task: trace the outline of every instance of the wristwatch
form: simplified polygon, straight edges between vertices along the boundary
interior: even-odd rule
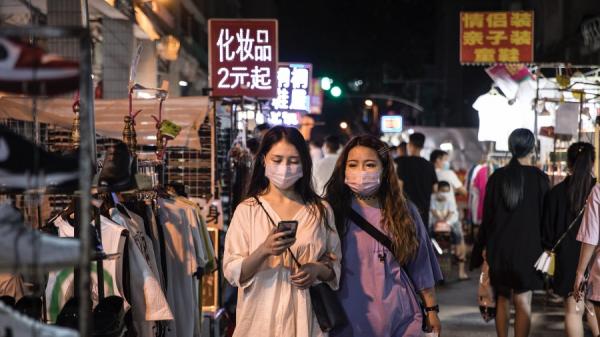
[[[434,305],[436,306],[426,307],[425,306],[424,311],[427,313],[435,311],[437,313],[439,313],[439,305]]]

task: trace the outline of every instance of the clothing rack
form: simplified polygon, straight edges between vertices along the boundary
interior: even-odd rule
[[[569,84],[565,86],[558,85],[558,87],[552,88],[540,88],[540,79],[543,75],[541,69],[552,69],[556,70],[557,76],[563,76],[564,73],[569,73],[571,69],[583,70],[588,69],[593,69],[585,73],[596,77],[600,68],[589,66],[575,66],[556,64],[550,65],[540,65],[536,70],[536,94],[534,102],[535,126],[536,143],[538,143],[538,119],[539,115],[537,109],[540,102],[544,104],[548,102],[559,104],[567,103],[578,104],[578,111],[579,117],[576,141],[583,141],[582,137],[585,133],[583,128],[584,112],[584,104],[600,102],[600,86],[597,82],[586,80],[580,77],[569,77]],[[556,133],[553,135],[554,151],[553,149],[554,156],[550,156],[548,168],[557,169],[560,173],[560,162],[557,157],[557,143],[559,139]],[[553,92],[562,94],[560,99],[544,97],[540,97],[540,94],[546,92]],[[551,177],[553,185],[561,181],[565,177],[553,171]],[[600,144],[594,136],[594,140],[587,139],[591,141],[595,141],[596,147]],[[564,97],[564,93],[570,93],[572,97]],[[596,129],[598,129],[597,123],[594,123]],[[544,111],[547,108],[543,107]]]
[[[578,80],[572,81],[573,77],[569,77],[569,85],[563,88],[540,88],[540,78],[543,77],[542,69],[551,69],[556,70],[557,76],[562,75],[563,71],[568,73],[571,69],[584,70],[588,69],[587,75],[597,75],[600,70],[598,66],[588,66],[574,65],[555,63],[550,63],[546,64],[539,64],[533,67],[536,78],[536,93],[533,107],[537,107],[539,102],[571,103],[575,103],[579,104],[579,116],[578,141],[581,140],[582,129],[583,105],[586,103],[595,103],[600,102],[600,83],[589,81],[575,77]],[[572,94],[579,94],[579,99],[566,99],[556,100],[540,97],[540,93],[545,91],[563,93],[568,92]],[[535,120],[535,130],[536,144],[538,139],[537,128],[538,130],[538,113],[534,108]],[[588,86],[596,87],[597,89],[584,88]],[[577,86],[585,86],[582,88],[577,88]]]
[[[0,35],[5,36],[59,38],[75,38],[79,40],[80,58],[80,102],[81,136],[79,166],[79,174],[78,211],[80,223],[91,223],[89,214],[91,198],[92,162],[96,157],[96,150],[93,99],[93,85],[91,79],[92,72],[91,65],[91,37],[89,29],[89,12],[87,0],[81,0],[81,8],[83,27],[34,26],[14,27],[4,27],[0,31]],[[79,275],[78,291],[79,305],[79,328],[81,337],[90,337],[91,305],[91,300],[89,288],[90,280],[89,276],[90,266],[90,252],[91,248],[89,232],[84,230],[78,233],[81,244],[81,258],[76,270]]]
[[[91,52],[88,27],[70,27],[63,28],[55,27],[27,27],[25,28],[4,28],[0,31],[0,35],[16,36],[26,36],[33,35],[51,38],[68,37],[72,36],[79,38],[81,50],[80,72],[81,70],[80,86],[81,90],[80,105],[80,132],[81,136],[80,151],[80,172],[79,191],[73,194],[76,222],[81,225],[75,227],[75,236],[79,238],[82,246],[81,259],[74,273],[76,288],[76,295],[79,305],[79,322],[80,336],[87,337],[91,335],[91,295],[90,291],[91,261],[92,241],[87,227],[92,223],[101,241],[102,239],[100,212],[96,212],[95,216],[91,216],[91,211],[95,206],[91,204],[92,198],[92,164],[96,159],[96,143],[94,127],[94,118],[91,76]],[[97,261],[98,296],[100,300],[105,297],[104,280],[104,265],[102,259],[106,257],[93,258]],[[157,200],[161,195],[159,190],[137,190],[130,194],[136,200]],[[142,164],[138,167],[162,167],[165,163],[157,160]],[[87,23],[87,1],[83,1],[85,19]],[[159,186],[164,184],[164,176],[160,174]],[[213,119],[212,128],[216,131],[217,126]],[[47,192],[41,190],[35,192],[42,194]],[[213,142],[213,150],[216,146],[216,142]],[[216,150],[211,155],[216,155]],[[215,138],[215,132],[211,134]]]

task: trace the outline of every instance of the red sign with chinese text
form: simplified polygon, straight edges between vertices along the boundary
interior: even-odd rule
[[[226,19],[210,19],[209,24],[209,73],[213,96],[220,97],[229,97],[246,96],[256,98],[277,98],[278,33],[278,20]]]
[[[460,12],[460,63],[465,64],[521,63],[533,62],[534,18],[534,11],[514,11],[510,12]]]

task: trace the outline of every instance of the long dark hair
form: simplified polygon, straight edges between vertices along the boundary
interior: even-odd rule
[[[577,142],[570,146],[567,153],[567,163],[571,173],[569,184],[567,186],[567,195],[570,202],[571,211],[574,213],[578,213],[583,206],[590,191],[593,186],[593,180],[591,175],[595,158],[595,151],[594,146],[589,143],[581,142]]]
[[[385,143],[370,135],[364,135],[353,138],[344,148],[337,162],[331,178],[326,186],[326,198],[332,207],[334,212],[336,225],[339,233],[345,233],[347,229],[347,211],[351,208],[352,198],[351,190],[345,183],[345,171],[349,152],[355,147],[360,146],[368,147],[376,151],[383,167],[380,187],[378,193],[379,201],[382,207],[382,224],[393,244],[394,254],[401,264],[408,262],[416,253],[418,246],[415,223],[410,215],[408,203],[401,190],[398,178],[395,171],[392,158],[389,149]]]
[[[513,131],[509,137],[509,149],[512,155],[512,159],[506,168],[506,179],[502,185],[501,191],[504,203],[508,210],[511,211],[515,209],[521,202],[524,196],[524,174],[520,167],[521,166],[518,160],[527,156],[534,150],[535,144],[535,138],[533,134],[530,130],[521,128]]]
[[[274,145],[281,141],[287,142],[294,146],[298,152],[302,168],[303,176],[294,185],[294,190],[301,198],[303,203],[309,206],[310,213],[320,218],[328,227],[326,209],[322,202],[324,200],[315,193],[312,184],[312,162],[308,146],[302,135],[297,129],[283,126],[275,126],[267,131],[262,140],[256,155],[251,177],[246,190],[246,198],[250,199],[267,193],[269,188],[269,181],[265,174],[265,157]]]

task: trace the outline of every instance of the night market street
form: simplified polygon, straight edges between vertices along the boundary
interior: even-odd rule
[[[0,337],[600,337],[600,0],[0,0]]]
[[[480,314],[476,305],[476,300],[478,284],[478,273],[470,272],[471,280],[462,282],[452,282],[440,287],[438,293],[438,298],[440,306],[440,318],[443,323],[443,337],[496,337],[494,322],[485,323]],[[562,304],[552,304],[544,307],[544,294],[540,292],[534,296],[531,337],[554,337],[565,336],[564,329]],[[587,329],[584,337],[592,337],[591,333]],[[508,336],[514,336],[512,328]],[[514,325],[514,320],[510,321]]]

